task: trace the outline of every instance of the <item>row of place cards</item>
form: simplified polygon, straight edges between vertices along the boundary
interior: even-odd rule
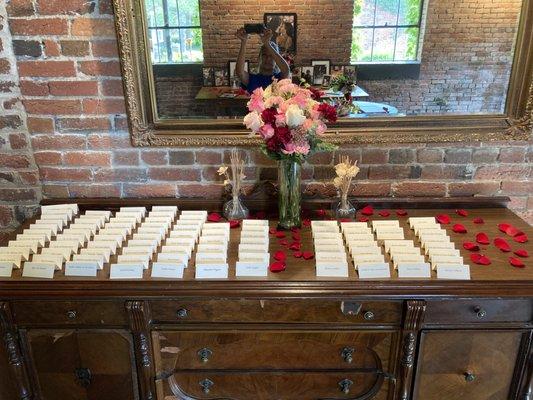
[[[268,276],[268,268],[270,259],[269,246],[269,224],[268,220],[243,220],[240,238],[240,243],[238,249],[238,260],[236,263],[236,277],[264,277]]]
[[[338,225],[337,221],[311,221],[311,227],[315,252],[316,268],[316,277],[348,277],[349,273],[346,250],[344,244],[343,238]]]

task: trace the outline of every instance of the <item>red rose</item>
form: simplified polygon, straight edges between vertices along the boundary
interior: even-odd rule
[[[265,123],[274,125],[275,124],[277,112],[275,108],[271,107],[262,111],[261,116],[262,119]]]
[[[318,108],[318,110],[322,115],[328,122],[333,123],[337,121],[337,113],[336,108],[326,103],[321,103]]]
[[[311,98],[316,101],[320,101],[321,98],[323,94],[323,92],[319,90],[312,87],[309,88],[309,89],[311,93]]]
[[[273,152],[274,152],[278,151],[280,143],[275,136],[271,138],[266,141],[266,143],[267,149]]]
[[[287,127],[275,127],[274,130],[275,130],[274,137],[276,137],[279,142],[284,145],[290,142],[292,139],[290,131],[291,130]]]

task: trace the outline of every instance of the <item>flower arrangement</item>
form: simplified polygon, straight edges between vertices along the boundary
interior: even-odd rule
[[[242,190],[242,182],[246,177],[244,173],[244,161],[240,154],[236,149],[232,149],[230,157],[230,166],[222,165],[217,171],[220,176],[224,176],[224,186],[231,186],[232,199],[225,204],[224,209],[224,215],[230,220],[245,219],[248,215],[248,210],[240,201],[239,196]]]
[[[357,165],[357,161],[352,162],[348,156],[340,157],[339,163],[335,167],[336,176],[333,181],[334,186],[337,188],[340,196],[340,200],[336,210],[336,214],[337,218],[354,218],[356,210],[348,200],[348,195],[353,178],[357,175],[360,170]]]
[[[292,83],[291,79],[284,79],[279,81],[275,81],[265,89],[259,88],[254,91],[248,104],[249,113],[245,116],[244,121],[245,126],[263,139],[262,150],[270,157],[277,160],[288,159],[301,163],[309,154],[319,151],[331,151],[336,147],[324,141],[320,138],[327,130],[326,122],[332,123],[337,120],[337,113],[335,107],[325,103],[321,103],[314,99],[315,93],[308,89]]]

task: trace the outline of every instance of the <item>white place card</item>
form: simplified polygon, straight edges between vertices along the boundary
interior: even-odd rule
[[[30,250],[29,248],[17,247],[0,247],[0,257],[1,257],[5,255],[14,255],[18,256],[20,255],[23,261],[28,261],[29,259],[30,254]]]
[[[470,273],[470,269],[469,265],[463,265],[459,264],[455,265],[450,265],[446,264],[437,266],[437,278],[440,279],[463,280],[471,280]]]
[[[128,225],[129,226],[127,226],[123,224],[106,224],[106,226],[101,230],[99,234],[101,235],[108,234],[116,234],[120,233],[120,234],[125,236],[130,235],[132,231],[132,227]]]
[[[42,221],[37,221],[29,226],[28,231],[32,232],[35,231],[41,231],[39,230],[47,231],[51,232],[52,236],[56,236],[58,232],[62,230],[63,224],[62,226],[62,222],[55,222],[51,220],[40,220]]]
[[[268,241],[268,229],[264,229],[266,230],[242,230],[241,233],[241,243],[243,238],[267,239]]]
[[[224,252],[206,252],[198,253],[197,251],[195,259],[196,263],[201,263],[207,261],[214,261],[212,260],[226,262],[227,260],[227,254]]]
[[[150,260],[151,259],[150,255],[136,254],[126,254],[124,255],[119,255],[117,258],[117,264],[128,263],[140,264],[143,265],[144,269],[148,269]]]
[[[348,264],[345,262],[333,261],[323,260],[316,260],[316,277],[349,277]]]
[[[419,236],[419,239],[423,246],[426,242],[437,241],[446,241],[446,242],[450,241],[449,237],[445,234],[435,234],[431,233],[433,234],[426,234]]]
[[[250,261],[237,261],[236,266],[236,277],[268,277],[268,262]]]
[[[315,254],[315,258],[317,261],[321,260],[336,261],[343,262],[347,262],[346,260],[347,256],[345,252],[335,252],[325,251],[323,252],[316,252]]]
[[[270,258],[270,254],[268,253],[257,253],[251,252],[253,253],[247,252],[246,253],[242,252],[244,253],[239,253],[239,261],[244,262],[261,263],[261,264],[265,263],[268,264]]]
[[[403,231],[377,231],[376,234],[377,239],[380,240],[395,239],[399,240],[404,238],[404,234]]]
[[[455,249],[447,248],[431,248],[429,254],[428,254],[430,258],[434,256],[453,256],[460,257],[461,255],[459,250],[454,248]]]
[[[421,223],[436,224],[436,221],[434,217],[409,217],[408,219],[408,223],[411,227],[412,226],[415,224]]]
[[[190,224],[177,224],[173,227],[172,232],[194,232],[198,235],[199,235],[201,230],[201,226],[200,225]]]
[[[242,243],[238,246],[238,251],[239,253],[244,252],[244,253],[249,252],[261,252],[265,253],[269,250],[269,246],[268,243],[263,242],[263,243],[254,244],[250,244]]]
[[[163,246],[162,246],[160,254],[161,253],[173,253],[171,252],[180,253],[185,253],[190,255],[191,254],[194,247],[193,245],[178,245],[168,244]]]
[[[94,261],[83,261],[70,261],[66,262],[65,267],[65,276],[90,277],[97,277],[97,270],[99,269],[98,262]]]
[[[65,258],[63,255],[59,254],[41,254],[37,255],[34,255],[32,261],[35,262],[50,264],[53,264],[57,270],[61,270],[63,265],[64,260],[65,262]]]
[[[59,237],[55,240],[71,240],[75,238],[79,239],[84,243],[88,242],[90,240],[91,236],[90,232],[88,232],[80,230],[74,230],[68,229],[64,231],[62,235],[58,236]]]
[[[62,204],[42,205],[41,208],[41,212],[47,212],[52,210],[56,211],[60,211],[71,210],[76,213],[78,212],[78,205],[75,203],[60,203]]]
[[[95,262],[97,263],[98,269],[103,269],[104,264],[105,262],[105,258],[103,255],[97,254],[87,254],[83,253],[85,254],[80,254],[76,255],[73,257],[73,261],[82,261],[87,262],[85,261]]]
[[[385,240],[384,242],[384,246],[386,253],[389,253],[391,247],[398,247],[402,246],[407,247],[414,247],[414,243],[410,240],[400,239],[402,240]]]
[[[164,238],[160,234],[155,234],[135,233],[130,241],[131,242],[132,240],[155,241],[157,246],[159,246]]]
[[[183,277],[184,269],[186,265],[184,263],[176,262],[157,262],[153,264],[152,269],[151,277],[154,278],[182,279]]]
[[[222,244],[207,244],[203,243],[198,245],[197,250],[198,253],[207,252],[217,252],[226,253],[227,251],[227,246]]]
[[[390,268],[388,263],[370,263],[368,264],[362,264],[358,265],[358,274],[360,279],[368,279],[387,278],[391,278],[390,272]]]
[[[161,253],[157,255],[157,262],[172,262],[183,263],[186,267],[189,261],[190,256],[186,253]]]
[[[339,232],[315,232],[317,233],[313,233],[313,237],[314,241],[327,240],[334,239],[339,240],[343,243],[343,237],[341,233]]]
[[[179,218],[179,220],[184,221],[184,220],[191,221],[198,221],[205,222],[207,218],[207,215],[191,214],[183,214],[183,212],[182,212]]]
[[[405,256],[398,258],[394,258],[393,261],[393,265],[394,269],[397,269],[399,264],[402,263],[422,263],[426,262],[424,256],[420,255],[413,255],[411,256]]]
[[[228,264],[224,262],[215,262],[211,263],[205,262],[204,263],[196,264],[196,268],[195,279],[228,279]]]
[[[167,231],[168,230],[164,227],[156,227],[148,226],[150,227],[140,226],[137,231],[137,235],[146,235],[155,234],[161,236],[165,236]]]
[[[144,264],[140,262],[138,263],[133,262],[129,263],[118,263],[110,266],[110,279],[143,279]]]
[[[112,256],[116,254],[117,246],[117,242],[115,241],[104,241],[96,240],[88,243],[87,248],[90,249],[107,249],[111,252]]]
[[[166,211],[171,211],[175,213],[177,213],[178,209],[178,206],[152,206],[151,210],[152,212],[157,211],[155,212],[163,211],[168,212]]]
[[[381,247],[377,241],[371,240],[373,241],[348,241],[346,244],[351,253],[357,252],[358,247],[359,248],[376,248],[381,249]]]
[[[269,225],[269,221],[267,220],[246,219],[245,219],[243,220],[242,221],[242,227],[245,228],[248,226],[264,226],[268,227]]]
[[[0,277],[11,277],[14,266],[14,264],[8,261],[4,261],[0,260]]]
[[[47,254],[62,255],[65,261],[70,259],[70,256],[75,252],[69,247],[50,247],[52,248],[48,248],[42,249],[41,254]]]
[[[182,210],[181,213],[182,217],[184,215],[194,215],[198,216],[199,215],[208,217],[208,212],[204,210]]]
[[[114,219],[116,220],[125,219],[131,219],[136,221],[136,223],[140,223],[144,217],[142,213],[128,212],[117,212],[115,215]]]
[[[319,225],[312,228],[312,232],[314,238],[319,233],[325,234],[323,233],[340,233],[339,227],[337,226],[323,226]]]
[[[97,255],[103,257],[105,263],[109,263],[111,254],[111,249],[109,248],[87,248],[82,250],[80,253],[82,255]]]
[[[122,250],[122,255],[142,255],[151,258],[154,252],[153,253],[153,248],[150,246],[134,246],[130,247],[124,247]]]
[[[37,253],[39,246],[38,241],[29,239],[31,240],[25,239],[27,240],[21,240],[9,241],[8,243],[8,247],[13,248],[25,248],[29,249],[31,253]]]
[[[85,211],[85,213],[86,216],[102,216],[107,220],[109,220],[112,214],[111,211],[103,210],[89,210]]]
[[[269,244],[269,240],[268,236],[242,236],[242,233],[241,235],[240,244],[251,244],[266,245],[268,249]]]
[[[380,247],[373,245],[375,246],[359,246],[355,245],[353,246],[349,246],[351,255],[370,255],[368,254],[375,255],[382,255],[382,252]]]
[[[455,249],[455,247],[454,243],[447,241],[441,241],[439,242],[427,242],[423,245],[425,252],[425,254],[429,254],[432,249]]]
[[[41,262],[27,262],[24,266],[22,275],[23,277],[40,278],[49,279],[53,279],[55,270],[56,269],[55,264],[51,263]]]
[[[344,245],[338,244],[329,244],[315,243],[314,246],[316,252],[333,252],[344,253],[345,251]]]
[[[402,262],[397,265],[398,273],[399,278],[431,278],[431,267],[429,263],[406,263]]]
[[[400,257],[404,255],[421,255],[421,249],[416,247],[402,246],[394,247],[396,246],[391,246],[389,249],[389,254],[393,257]]]
[[[0,263],[5,263],[9,264],[18,269],[20,269],[22,261],[22,256],[19,254],[13,254],[9,255],[3,254],[5,255],[0,255]]]
[[[47,242],[46,236],[40,235],[35,235],[27,233],[22,233],[24,234],[19,234],[16,236],[16,240],[21,240],[19,241],[28,240],[32,240],[37,241],[39,247],[44,247]]]
[[[52,236],[52,231],[48,229],[46,230],[32,229],[34,230],[26,229],[23,231],[23,235],[39,236],[40,237],[44,238],[46,242],[49,242],[53,235]]]
[[[167,238],[165,241],[165,245],[174,247],[175,246],[185,246],[188,248],[193,249],[196,243],[194,239],[182,240],[178,238]],[[223,242],[224,244],[227,242]]]
[[[316,226],[334,226],[338,227],[338,225],[337,221],[333,220],[315,220],[311,221],[311,226],[312,228]]]
[[[144,247],[151,247],[153,251],[157,248],[158,244],[157,240],[155,239],[133,239],[128,241],[127,246],[130,247],[137,247],[135,246]]]
[[[459,264],[459,265],[463,264],[463,258],[460,256],[445,256],[439,255],[433,256],[432,257],[430,252],[430,260],[433,267],[435,269],[438,264]]]
[[[368,223],[366,222],[342,222],[340,223],[341,229],[348,229],[353,227],[360,228],[365,228],[369,229]]]
[[[215,236],[201,236],[199,242],[201,244],[219,244],[226,245],[227,247],[228,240],[223,236],[217,235],[213,235]]]

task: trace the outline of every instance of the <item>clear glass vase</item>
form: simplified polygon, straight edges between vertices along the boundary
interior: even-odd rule
[[[241,220],[246,219],[249,215],[249,211],[247,207],[243,203],[238,195],[233,195],[231,200],[227,201],[224,205],[223,210],[223,214],[226,219],[230,221],[233,220]]]
[[[278,197],[279,219],[278,228],[286,230],[297,227],[301,227],[301,193],[300,189],[301,183],[301,166],[298,162],[290,160],[280,160],[278,166],[278,177],[279,193]]]
[[[356,209],[353,205],[348,199],[347,193],[341,194],[340,199],[335,208],[335,213],[336,219],[348,219],[352,220],[355,219],[356,213]]]

